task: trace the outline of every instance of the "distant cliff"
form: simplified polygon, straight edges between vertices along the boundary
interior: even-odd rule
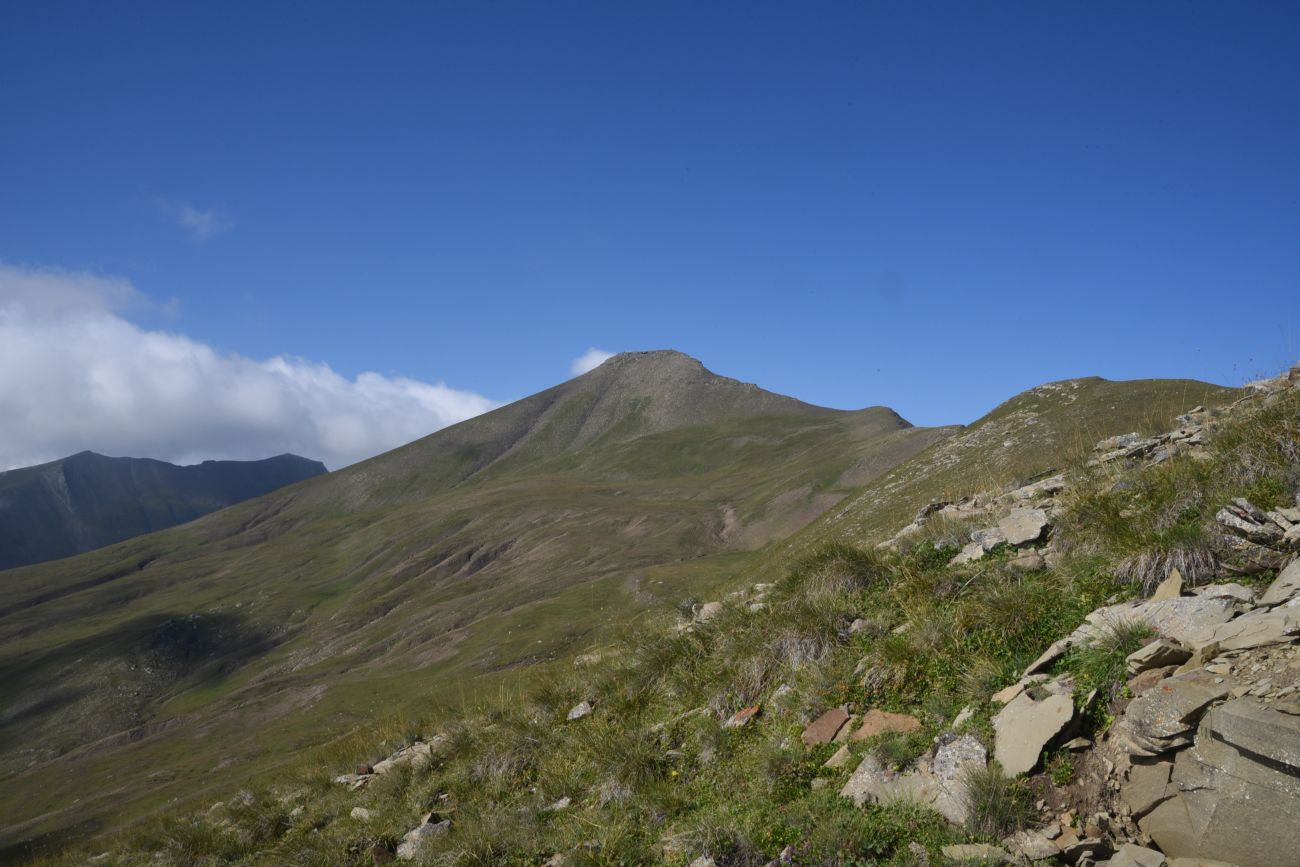
[[[258,461],[208,461],[192,466],[179,466],[151,459],[113,458],[87,451],[49,463],[0,473],[0,570],[61,558],[183,523],[213,511],[326,472],[322,463],[289,454]]]

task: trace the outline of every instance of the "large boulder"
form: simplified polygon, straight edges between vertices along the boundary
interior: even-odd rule
[[[1171,777],[1178,794],[1161,803],[1138,824],[1170,858],[1214,859],[1254,867],[1294,867],[1300,848],[1300,784],[1300,718],[1275,711],[1251,699],[1237,699],[1210,710],[1202,721],[1193,747],[1178,754]]]

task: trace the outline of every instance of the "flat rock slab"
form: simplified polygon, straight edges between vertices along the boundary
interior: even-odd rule
[[[845,707],[841,706],[828,710],[806,727],[801,738],[805,745],[810,746],[831,742],[850,719],[850,715]]]
[[[1070,695],[1051,695],[1038,702],[1031,695],[1022,692],[1003,708],[992,720],[995,736],[994,755],[1006,775],[1013,776],[1029,772],[1038,762],[1042,750],[1074,717],[1074,704]]]
[[[891,713],[872,708],[864,715],[861,726],[851,735],[853,739],[864,739],[887,733],[899,732],[903,733],[918,730],[921,726],[921,722],[916,718],[907,714]]]
[[[1015,509],[997,525],[1007,543],[1017,546],[1037,541],[1049,525],[1047,514],[1043,509],[1030,508]]]
[[[1258,602],[1262,605],[1279,605],[1300,594],[1300,560],[1296,560],[1286,567],[1270,585]]]
[[[1121,797],[1134,819],[1139,819],[1175,793],[1169,786],[1173,766],[1172,762],[1158,762],[1154,764],[1135,764],[1130,767],[1128,780],[1121,788]]]
[[[1201,630],[1191,636],[1188,643],[1193,647],[1216,645],[1222,651],[1251,649],[1290,641],[1300,633],[1300,608],[1284,607],[1272,610],[1256,609],[1234,620]]]
[[[866,756],[839,793],[859,806],[869,803],[915,802],[933,808],[951,822],[961,825],[967,818],[966,787],[964,781],[968,768],[985,766],[988,756],[982,744],[971,735],[964,735],[950,740],[936,748],[933,756],[920,761],[914,770],[900,774],[884,766],[872,755]]]
[[[1163,639],[1158,639],[1147,644],[1135,651],[1126,658],[1127,670],[1130,676],[1152,669],[1166,667],[1172,665],[1180,665],[1192,656],[1192,652],[1173,642]]]
[[[1109,867],[1164,867],[1167,863],[1165,855],[1155,850],[1130,843],[1126,843],[1119,847],[1109,861]]]
[[[1215,677],[1201,668],[1163,680],[1132,700],[1114,730],[1114,739],[1133,756],[1154,756],[1191,743],[1193,730],[1206,706],[1227,696],[1232,686],[1226,682],[1216,683]]]
[[[1004,846],[1012,853],[1031,861],[1038,861],[1055,857],[1060,855],[1062,849],[1040,832],[1026,830],[1018,832],[1002,841]]]
[[[1213,627],[1231,620],[1236,614],[1235,599],[1219,597],[1191,596],[1159,601],[1119,604],[1095,610],[1085,618],[1092,635],[1101,630],[1129,623],[1146,623],[1162,636],[1194,648],[1193,637]],[[1072,638],[1081,638],[1077,629]]]

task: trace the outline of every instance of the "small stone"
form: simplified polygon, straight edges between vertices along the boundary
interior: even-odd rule
[[[582,718],[592,713],[593,707],[591,703],[587,701],[583,701],[571,708],[566,717],[567,721],[574,721]]]
[[[723,724],[723,728],[728,729],[742,728],[746,725],[761,712],[761,705],[754,705],[736,712]]]
[[[1012,509],[1010,514],[997,525],[1007,543],[1017,546],[1036,541],[1040,538],[1050,524],[1045,510],[1033,508],[1025,509]]]
[[[371,811],[362,807],[354,807],[350,813],[350,818],[362,821],[369,821],[372,816]]]

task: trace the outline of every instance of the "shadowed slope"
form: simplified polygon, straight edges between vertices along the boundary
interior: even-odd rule
[[[0,473],[0,570],[65,557],[180,524],[225,507],[326,472],[322,463],[287,454],[259,461],[209,461],[186,467],[149,459],[107,457],[87,451],[57,461]]]

